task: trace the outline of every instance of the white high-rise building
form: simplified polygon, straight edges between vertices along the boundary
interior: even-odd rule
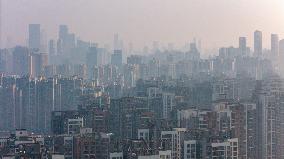
[[[172,155],[171,150],[167,150],[165,151],[159,151],[159,159],[172,159],[171,153]]]
[[[222,158],[227,159],[227,158],[238,159],[239,154],[238,153],[238,139],[236,138],[232,138],[234,139],[228,139],[227,141],[218,143],[213,143],[211,144],[212,150],[211,154],[212,159],[218,159]]]
[[[161,137],[162,145],[163,149],[168,150],[172,151],[171,152],[172,159],[180,159],[182,158],[182,154],[184,138],[184,134],[186,131],[186,129],[184,128],[176,128],[172,131],[162,131],[161,133]]]
[[[183,147],[184,151],[183,149],[184,155],[184,159],[197,159],[198,155],[197,157],[197,141],[195,140],[186,140],[188,141],[184,141],[184,149]]]
[[[79,118],[75,119],[68,119],[68,134],[80,134],[80,131],[84,124],[83,122],[83,118]]]

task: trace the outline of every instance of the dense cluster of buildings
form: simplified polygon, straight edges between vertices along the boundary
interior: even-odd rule
[[[40,25],[33,24],[29,26],[29,47],[18,47],[6,49],[0,51],[0,148],[0,156],[8,158],[35,158],[74,159],[85,158],[108,159],[216,159],[224,158],[229,159],[279,159],[284,157],[284,79],[280,76],[282,72],[280,59],[284,57],[284,44],[275,33],[271,35],[271,50],[262,49],[262,34],[259,30],[254,33],[254,52],[249,49],[245,37],[239,37],[239,47],[228,47],[220,48],[218,56],[202,59],[197,45],[193,42],[186,51],[178,51],[173,49],[163,50],[153,47],[153,53],[146,55],[130,55],[126,57],[122,42],[116,34],[114,41],[114,47],[112,52],[107,46],[101,47],[97,44],[77,40],[75,35],[70,33],[67,26],[63,25],[59,27],[59,39],[49,41],[49,51],[45,54],[40,42]]]

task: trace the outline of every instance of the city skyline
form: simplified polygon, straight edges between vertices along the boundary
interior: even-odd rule
[[[147,159],[284,159],[284,29],[284,0],[134,0],[12,0],[0,0],[0,39],[4,40],[9,37],[6,44],[0,46],[0,158],[11,159]]]
[[[128,0],[107,2],[98,0],[94,1],[70,1],[62,0],[58,1],[38,2],[31,0],[15,1],[11,2],[3,0],[2,9],[2,19],[4,39],[2,38],[3,45],[8,43],[13,46],[17,44],[25,44],[27,40],[27,26],[31,23],[41,24],[41,28],[45,30],[48,39],[57,37],[57,25],[64,24],[68,25],[70,30],[78,35],[80,39],[105,44],[105,43],[112,44],[113,36],[117,32],[125,42],[125,46],[132,42],[133,47],[140,50],[146,45],[150,47],[153,41],[158,41],[165,45],[169,43],[173,43],[180,48],[187,42],[191,41],[195,38],[202,40],[202,45],[205,50],[216,49],[221,46],[238,46],[238,36],[247,37],[247,46],[253,47],[253,36],[252,32],[257,29],[263,32],[263,48],[270,48],[270,34],[275,33],[279,34],[279,38],[282,40],[284,24],[280,21],[284,18],[283,7],[283,1],[279,0],[265,1],[257,1],[253,0],[249,1],[226,1],[220,0],[212,2],[207,0],[201,1],[194,1],[196,0],[174,2],[168,1],[145,1],[129,2]],[[250,11],[257,10],[254,12]]]

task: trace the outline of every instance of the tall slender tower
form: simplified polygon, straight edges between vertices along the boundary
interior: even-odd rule
[[[284,39],[283,39],[279,41],[279,54],[282,58],[284,55]]]
[[[254,57],[256,57],[261,58],[262,56],[263,47],[262,46],[262,32],[257,30],[254,33]],[[256,77],[257,79],[261,79],[262,75],[262,69],[261,69],[259,64],[257,64],[256,71]]]
[[[40,48],[41,38],[41,33],[40,24],[29,24],[29,48],[31,49],[35,49],[39,50],[41,47]]]
[[[254,32],[254,52],[256,56],[261,56],[262,54],[262,32],[257,30]]]
[[[239,49],[242,56],[246,55],[247,47],[246,37],[239,37]]]
[[[279,38],[277,34],[271,34],[271,52],[273,57],[277,57],[279,53]]]

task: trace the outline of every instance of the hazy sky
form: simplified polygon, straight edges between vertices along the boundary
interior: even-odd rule
[[[247,36],[249,41],[249,45],[252,45],[252,40],[253,31],[257,29],[262,30],[266,41],[265,46],[269,47],[270,33],[279,33],[280,37],[284,37],[284,0],[3,0],[3,18],[5,37],[5,42],[8,36],[12,44],[18,43],[22,44],[25,43],[27,36],[27,27],[29,23],[40,23],[50,37],[57,37],[58,24],[65,24],[69,25],[69,29],[85,40],[89,40],[101,43],[108,43],[112,44],[113,34],[118,32],[125,44],[132,42],[134,46],[140,48],[145,45],[151,45],[153,41],[160,41],[166,44],[171,42],[176,44],[176,46],[180,46],[196,37],[202,39],[202,46],[208,48],[215,48],[221,46],[237,45],[239,36]]]

